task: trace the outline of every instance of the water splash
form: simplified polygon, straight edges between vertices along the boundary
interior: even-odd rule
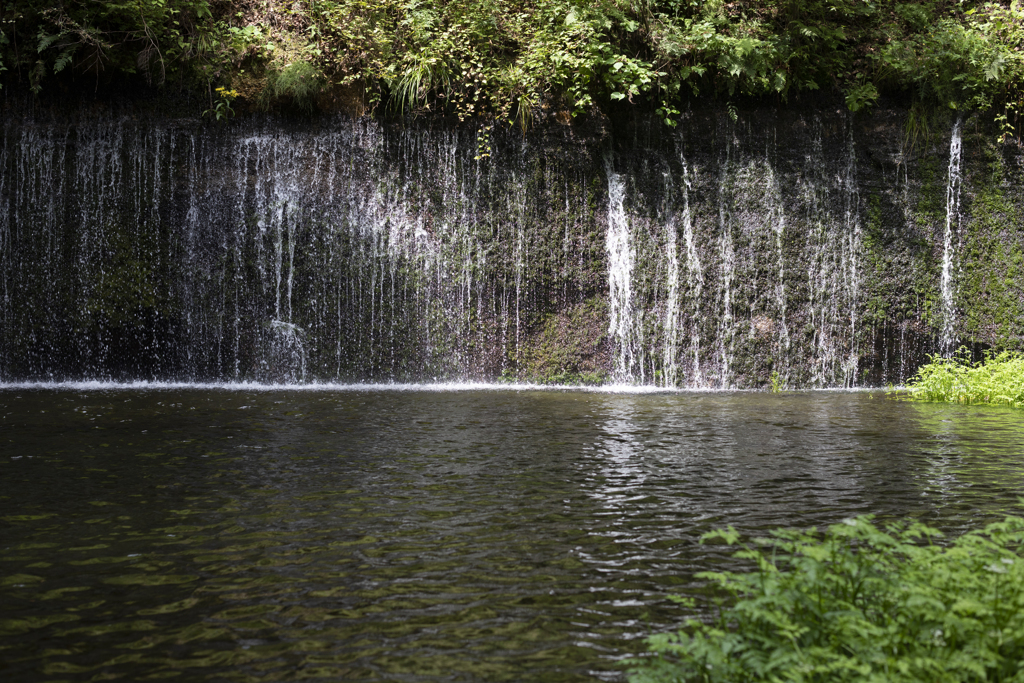
[[[939,343],[940,353],[947,356],[952,353],[955,342],[955,329],[956,317],[953,272],[956,256],[954,242],[959,230],[960,216],[961,164],[962,149],[961,126],[962,121],[959,117],[955,122],[951,135],[946,194],[946,209],[940,289],[942,324]]]
[[[269,325],[269,334],[267,348],[263,354],[261,379],[265,382],[291,384],[304,382],[306,373],[306,354],[304,341],[305,331],[293,324],[279,320],[272,320]]]

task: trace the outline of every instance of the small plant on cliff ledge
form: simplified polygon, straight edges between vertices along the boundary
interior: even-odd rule
[[[230,116],[234,116],[235,113],[231,106],[231,102],[240,95],[236,90],[229,90],[223,87],[218,87],[215,91],[217,95],[216,100],[213,106],[203,112],[203,117],[212,116],[218,121],[225,120]]]
[[[324,89],[326,80],[317,68],[307,61],[300,59],[296,59],[279,70],[271,73],[268,83],[269,94],[276,98],[289,100],[303,109],[312,110],[315,97]]]
[[[1019,408],[1024,407],[1024,355],[1007,351],[991,355],[983,362],[971,363],[965,349],[961,348],[960,352],[952,357],[946,358],[936,355],[931,357],[931,362],[921,367],[908,386],[910,398],[917,400],[958,403],[966,405],[1003,405]]]
[[[823,533],[780,530],[735,554],[757,567],[749,573],[706,573],[697,575],[714,583],[731,598],[732,607],[719,607],[713,624],[691,619],[683,632],[650,637],[650,656],[633,660],[632,683],[798,681],[819,683],[1021,681],[1024,677],[1024,519],[1012,517],[964,535],[944,547],[930,542],[941,533],[918,523],[891,525],[882,530],[866,515],[834,525]],[[740,534],[731,528],[704,536],[735,545]]]

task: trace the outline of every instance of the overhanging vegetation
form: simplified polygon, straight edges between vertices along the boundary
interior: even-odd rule
[[[672,126],[685,97],[771,97],[784,100],[797,93],[820,91],[842,96],[852,112],[868,108],[885,92],[904,93],[925,106],[992,111],[1009,135],[1024,104],[1024,15],[1018,3],[868,0],[486,0],[266,0],[14,0],[0,4],[0,51],[5,85],[41,91],[61,78],[87,79],[132,74],[151,85],[174,83],[207,92],[214,107],[217,87],[238,90],[243,105],[267,107],[285,103],[329,107],[356,100],[361,110],[434,111],[464,118],[485,115],[526,124],[542,106],[570,115],[623,102],[655,110]]]

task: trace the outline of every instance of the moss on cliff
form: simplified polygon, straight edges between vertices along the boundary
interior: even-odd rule
[[[1018,184],[1021,180],[1019,170],[1014,174],[1007,168],[1002,149],[985,140],[976,138],[972,142],[983,146],[980,157],[985,161],[971,184],[973,191],[970,206],[970,217],[961,228],[962,258],[958,280],[958,299],[963,320],[962,327],[964,335],[969,341],[998,348],[1021,348],[1024,343],[1024,213]]]

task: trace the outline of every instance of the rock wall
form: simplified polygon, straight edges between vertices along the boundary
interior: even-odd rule
[[[674,130],[648,119],[540,124],[529,132],[420,120],[401,125],[338,116],[298,120],[253,117],[221,124],[111,108],[60,115],[8,103],[0,136],[0,380],[143,379],[280,382],[490,380],[635,383],[679,387],[748,388],[776,381],[792,388],[900,384],[930,352],[1020,346],[1024,337],[1022,159],[1017,143],[996,144],[991,130],[976,116],[938,120],[911,146],[905,138],[905,111],[882,108],[863,118],[829,108],[738,111],[692,110]]]

